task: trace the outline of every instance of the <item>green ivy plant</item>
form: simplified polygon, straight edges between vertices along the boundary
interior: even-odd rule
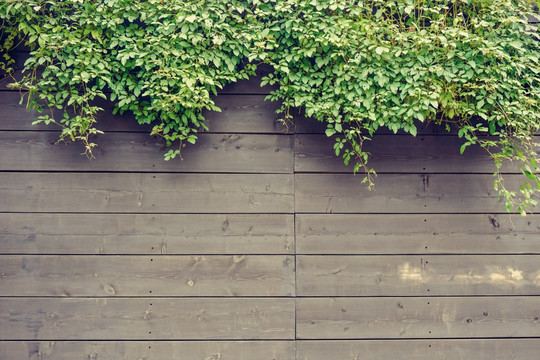
[[[11,85],[25,91],[23,98],[32,109],[49,110],[37,121],[62,126],[61,140],[82,140],[90,157],[95,146],[89,136],[100,132],[96,126],[100,108],[94,105],[94,99],[99,96],[115,103],[114,111],[133,113],[140,124],[154,124],[152,133],[161,135],[172,148],[165,155],[166,161],[178,155],[185,141],[194,143],[198,132],[206,129],[202,110],[219,111],[211,98],[225,85],[253,75],[259,64],[270,64],[274,70],[260,84],[279,85],[267,98],[283,103],[280,109],[284,123],[293,123],[292,108],[299,108],[308,116],[325,123],[327,136],[335,138],[334,151],[346,164],[353,163],[355,172],[364,172],[363,180],[371,188],[376,172],[367,165],[370,154],[363,150],[363,144],[371,139],[380,127],[416,135],[418,124],[428,122],[445,125],[449,131],[456,129],[463,140],[462,153],[471,145],[479,145],[488,151],[494,161],[495,176],[494,185],[506,202],[507,211],[525,212],[536,203],[534,196],[540,189],[536,135],[540,129],[540,38],[536,28],[528,22],[532,7],[531,0],[227,0],[147,0],[48,0],[4,0],[0,5],[3,60],[0,65],[9,75],[13,62],[8,52],[21,41],[31,48],[31,56],[24,65],[25,76]],[[519,190],[506,188],[500,169],[504,161],[518,162],[525,179]]]

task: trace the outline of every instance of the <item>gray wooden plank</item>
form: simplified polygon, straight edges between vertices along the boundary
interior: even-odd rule
[[[295,345],[293,341],[268,340],[270,341],[166,341],[107,341],[10,341],[0,342],[0,358],[14,360],[61,360],[88,359],[111,360],[115,359],[138,360],[161,360],[165,359],[176,360],[249,360],[255,359],[266,360],[295,360]]]
[[[59,360],[90,359],[111,360],[115,359],[138,360],[142,359],[149,360],[160,360],[164,359],[177,360],[250,360],[254,359],[267,360],[295,360],[295,345],[293,341],[268,340],[270,341],[137,341],[107,341],[10,341],[0,342],[0,358],[14,360]]]
[[[205,112],[204,114],[209,128],[211,132],[227,132],[250,133],[274,133],[283,134],[288,130],[292,132],[292,128],[287,129],[279,120],[280,116],[275,111],[280,107],[280,103],[263,100],[267,95],[256,95],[252,94],[232,95],[222,94],[214,97],[215,104],[223,111],[219,112]]]
[[[355,339],[462,338],[525,337],[540,337],[539,315],[540,297],[465,297],[391,298],[297,298],[297,339]]]
[[[100,297],[121,296],[294,296],[294,257],[278,255],[208,255],[186,256],[182,255],[142,256],[26,255],[2,255],[0,259],[0,293],[4,296],[86,296]]]
[[[356,360],[360,359],[367,360],[394,359],[437,360],[461,360],[466,359],[489,360],[527,360],[536,358],[540,352],[540,339],[477,339],[457,340],[450,339],[446,340],[311,340],[297,341],[297,359],[308,360],[326,360],[330,359],[351,360]]]
[[[415,137],[403,135],[376,135],[373,140],[365,143],[364,150],[372,154],[368,164],[379,173],[480,173],[493,174],[496,168],[493,160],[487,152],[479,146],[469,146],[462,156],[459,151],[461,144],[466,141],[455,136],[419,136]],[[321,135],[295,135],[295,172],[353,172],[354,160],[346,167],[340,157],[336,157],[333,149],[334,139]],[[507,161],[501,169],[502,172],[519,172],[519,164],[512,164]]]
[[[210,132],[265,133],[284,133],[285,129],[278,120],[279,116],[274,111],[280,106],[276,103],[264,101],[265,95],[228,95],[224,94],[214,97],[215,104],[221,108],[222,112],[204,112],[206,122]],[[0,92],[0,130],[41,130],[58,131],[57,127],[40,124],[36,125],[30,125],[40,115],[34,110],[27,111],[24,105],[19,105],[20,97],[19,92]],[[94,104],[104,109],[98,116],[97,128],[106,131],[118,131],[141,132],[150,133],[152,125],[142,125],[137,123],[133,115],[128,112],[122,115],[112,115],[113,103],[98,98]]]
[[[53,132],[29,132],[8,131],[0,133],[0,170],[47,171],[129,171],[147,172],[156,171],[181,172],[218,172],[291,173],[293,168],[292,137],[285,135],[225,134],[200,134],[197,142],[182,149],[181,157],[168,161],[164,160],[163,155],[168,150],[160,137],[135,133],[108,133],[99,136],[94,140],[99,145],[94,151],[95,160],[90,161],[83,156],[84,148],[81,143],[70,144],[58,143],[58,134]]]
[[[540,215],[518,216],[490,214],[449,215],[417,214],[396,214],[386,215],[364,214],[298,214],[295,216],[296,248],[297,254],[438,254],[493,254],[502,253],[511,254],[540,253],[540,244],[538,240],[540,232]]]
[[[286,298],[137,298],[105,298],[101,299],[83,298],[0,298],[0,339],[5,340],[160,340],[198,340],[275,339],[286,340],[294,338],[294,299]]]
[[[293,211],[294,198],[292,175],[262,174],[173,174],[156,173],[152,174],[126,173],[29,173],[0,173],[0,200],[3,212],[109,212],[132,213],[289,213]]]
[[[433,255],[420,256],[416,255],[389,256],[363,255],[325,255],[298,255],[297,260],[297,292],[299,296],[402,296],[447,295],[540,295],[540,255]]]
[[[493,188],[494,177],[490,175],[460,174],[381,174],[375,178],[375,189],[370,191],[365,184],[361,183],[364,174],[355,175],[349,174],[295,174],[296,184],[296,211],[302,213],[505,213],[504,203],[498,200],[497,192]],[[519,185],[527,179],[523,176],[517,175],[505,175],[505,185],[510,189],[518,189]]]
[[[293,215],[273,214],[171,214],[56,214],[24,213],[0,213],[0,253],[7,254],[250,254],[292,254],[294,250],[294,230]]]

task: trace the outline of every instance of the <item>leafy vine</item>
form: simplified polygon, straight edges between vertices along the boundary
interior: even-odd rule
[[[90,158],[95,145],[90,136],[102,132],[97,128],[100,109],[93,100],[100,97],[114,102],[114,112],[132,112],[139,123],[153,125],[152,133],[162,136],[172,148],[165,153],[166,160],[179,156],[183,142],[195,143],[198,132],[207,130],[202,110],[219,111],[211,97],[226,85],[253,75],[259,64],[270,64],[274,71],[262,79],[262,84],[280,85],[267,98],[282,102],[281,112],[284,123],[292,122],[291,108],[299,108],[308,116],[327,124],[326,135],[335,138],[334,151],[346,164],[353,163],[355,172],[364,172],[363,181],[371,187],[376,173],[368,164],[370,154],[363,150],[363,144],[371,139],[380,127],[416,135],[417,124],[428,122],[446,125],[448,130],[457,128],[463,142],[461,152],[474,143],[485,148],[494,160],[494,185],[506,202],[507,211],[525,212],[536,203],[534,196],[540,189],[536,134],[540,131],[540,38],[536,28],[526,20],[532,17],[530,0],[230,0],[136,1],[132,0],[4,0],[0,5],[2,68],[9,76],[13,71],[13,60],[8,53],[21,41],[31,48],[31,56],[24,65],[24,77],[15,80],[11,86],[21,89],[29,107],[43,111],[37,122],[60,125],[62,140],[82,141]],[[519,189],[507,189],[500,170],[504,161],[517,161],[525,179]]]

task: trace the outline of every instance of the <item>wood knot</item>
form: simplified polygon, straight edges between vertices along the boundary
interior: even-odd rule
[[[117,292],[114,286],[109,284],[105,284],[104,288],[105,292],[111,295],[116,295]]]

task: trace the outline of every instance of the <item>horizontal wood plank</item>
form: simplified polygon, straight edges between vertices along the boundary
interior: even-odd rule
[[[280,116],[275,112],[280,106],[279,102],[264,101],[265,95],[256,95],[252,94],[234,95],[221,94],[213,98],[215,102],[222,112],[204,112],[207,124],[211,132],[216,132],[259,133],[275,133],[280,134],[292,132],[294,128],[288,128],[279,121]]]
[[[464,254],[485,253],[489,254],[504,253],[511,254],[540,253],[540,243],[537,238],[540,231],[540,215],[518,216],[490,214],[470,215],[395,214],[387,215],[363,214],[299,214],[295,216],[296,248],[297,254]]]
[[[494,177],[490,175],[454,174],[381,174],[375,180],[375,189],[370,191],[361,181],[364,175],[340,174],[296,174],[296,211],[300,213],[480,213],[505,213],[504,203],[498,199],[497,192],[493,188]],[[519,185],[527,180],[524,176],[516,175],[505,175],[505,184],[508,189],[519,190]]]
[[[0,342],[0,358],[14,360],[62,360],[85,359],[105,359],[109,360],[118,359],[137,360],[141,359],[152,360],[214,360],[221,359],[250,360],[254,359],[265,360],[295,360],[295,345],[293,341],[273,341],[137,341],[107,341],[10,341]]]
[[[274,112],[280,104],[264,100],[265,95],[247,95],[218,95],[213,99],[222,112],[205,111],[204,114],[209,131],[215,133],[272,133],[283,134],[286,129],[278,120],[279,116]],[[18,130],[22,131],[33,130],[40,130],[59,131],[58,127],[41,124],[32,125],[32,122],[38,119],[39,113],[33,110],[27,110],[25,104],[19,105],[21,95],[17,92],[2,92],[0,98],[0,130]],[[131,113],[112,115],[113,103],[102,99],[97,99],[94,104],[104,109],[98,113],[97,128],[106,132],[113,131],[125,131],[150,133],[152,125],[138,124]],[[56,116],[63,116],[59,112]]]
[[[3,212],[86,212],[149,213],[292,213],[294,203],[292,175],[242,174],[180,174],[94,173],[32,173],[0,173],[0,200]]]
[[[479,255],[375,256],[351,255],[335,256],[303,255],[297,257],[297,291],[299,296],[390,296],[455,295],[540,295],[540,255]]]
[[[0,213],[0,253],[10,254],[292,254],[294,250],[294,230],[293,215],[271,214],[146,214],[53,214],[28,213]]]
[[[196,340],[277,339],[286,340],[294,338],[294,299],[284,298],[172,298],[168,299],[136,298],[89,299],[84,298],[0,298],[0,340],[111,340]]]
[[[0,133],[0,152],[2,156],[0,163],[0,170],[47,171],[127,171],[148,172],[157,171],[180,172],[214,172],[291,173],[293,168],[292,137],[284,135],[224,134],[200,134],[197,143],[186,147],[182,151],[181,156],[169,161],[164,160],[163,155],[168,149],[160,137],[135,133],[108,133],[100,136],[95,140],[98,146],[94,151],[95,159],[90,161],[83,155],[84,147],[81,143],[73,144],[58,143],[58,134],[53,132],[29,132],[9,131]]]
[[[479,146],[469,146],[462,156],[459,151],[460,146],[466,141],[455,136],[421,136],[415,137],[403,135],[378,135],[364,144],[364,150],[372,154],[368,164],[379,173],[483,173],[492,174],[496,168],[493,160],[487,152]],[[295,172],[353,172],[354,160],[346,167],[340,157],[335,156],[333,147],[335,140],[322,135],[295,135]],[[519,164],[512,164],[507,161],[501,169],[502,172],[519,172]]]
[[[346,339],[435,338],[481,338],[504,337],[540,337],[540,297],[499,297],[445,298],[434,297],[422,298],[397,298],[303,298],[297,300],[297,339]]]
[[[540,352],[540,339],[469,339],[465,340],[310,340],[297,341],[297,359],[308,360],[326,360],[330,359],[351,360],[369,360],[392,359],[398,358],[403,359],[428,360],[461,360],[465,359],[488,360],[527,360],[535,358]]]
[[[0,259],[0,295],[5,296],[86,296],[99,297],[122,296],[294,296],[294,258],[280,255],[256,255],[156,256],[104,256],[2,255]]]

